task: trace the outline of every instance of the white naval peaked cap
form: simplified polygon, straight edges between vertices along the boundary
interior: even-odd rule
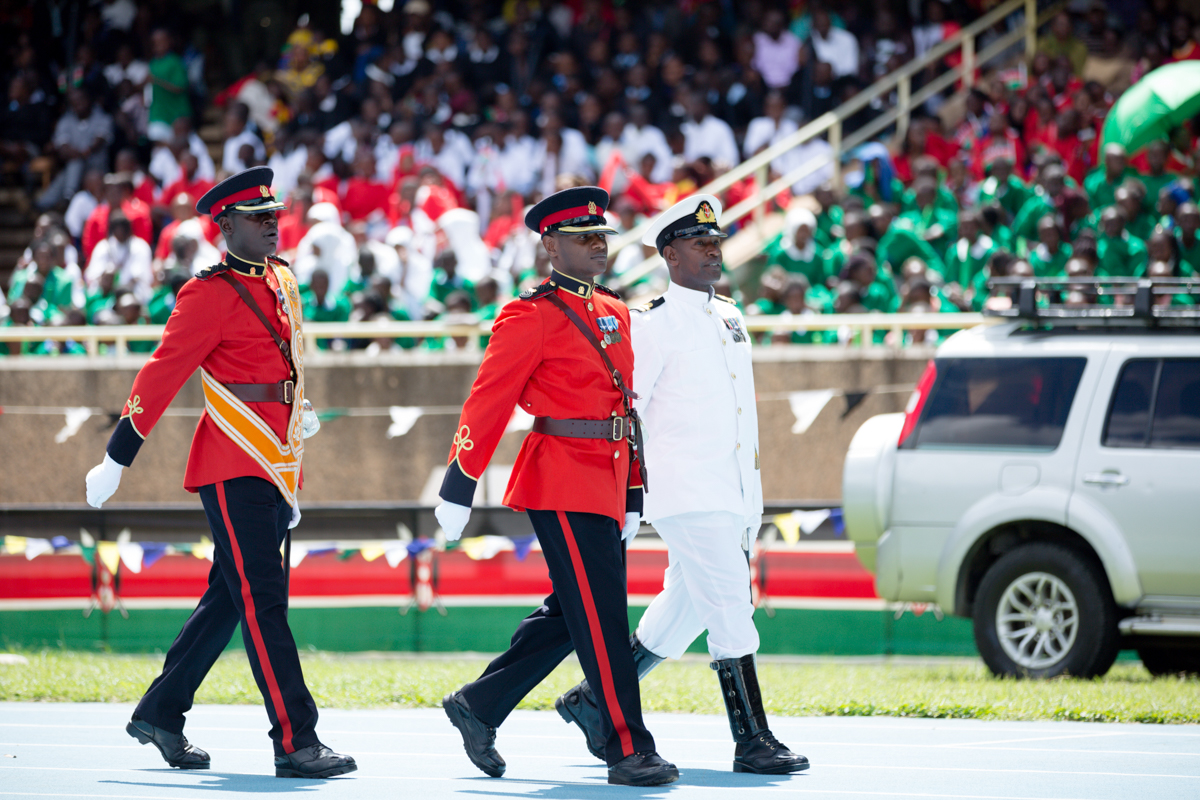
[[[687,197],[660,214],[642,238],[642,244],[656,248],[660,254],[667,245],[676,238],[691,238],[701,236],[717,236],[723,239],[728,235],[720,229],[720,220],[722,209],[721,201],[715,196],[704,194],[698,194]]]

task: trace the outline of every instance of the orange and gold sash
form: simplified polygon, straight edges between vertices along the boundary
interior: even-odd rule
[[[285,439],[282,443],[269,425],[206,370],[201,369],[207,414],[225,434],[265,470],[291,507],[295,507],[303,454],[302,418],[304,393],[303,364],[302,307],[296,279],[289,269],[277,263],[270,262],[273,270],[266,275],[268,285],[279,289],[290,326],[291,361],[295,372],[295,393]]]

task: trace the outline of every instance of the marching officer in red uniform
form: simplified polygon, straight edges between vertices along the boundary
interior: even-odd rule
[[[211,213],[227,240],[228,256],[182,286],[159,347],[139,372],[101,465],[88,472],[87,501],[98,509],[117,490],[122,473],[185,381],[200,368],[206,405],[194,435],[184,481],[185,488],[200,495],[216,545],[208,587],[167,654],[164,667],[137,706],[126,731],[141,743],[154,743],[170,766],[186,769],[209,769],[210,755],[190,744],[181,731],[194,694],[240,623],[251,668],[270,718],[277,776],[323,778],[356,770],[355,759],[334,753],[316,738],[317,708],[305,684],[294,639],[287,622],[287,579],[279,550],[289,529],[301,519],[295,493],[300,489],[303,440],[320,426],[304,399],[302,309],[296,280],[284,262],[273,257],[278,237],[276,212],[286,207],[271,195],[272,170],[259,166],[231,176],[206,193],[195,206],[199,214]]]
[[[656,754],[653,738],[643,724],[637,674],[629,642],[624,542],[638,530],[645,473],[637,457],[638,429],[629,379],[634,367],[629,310],[616,294],[593,280],[606,269],[608,249],[605,235],[615,233],[603,216],[610,196],[602,188],[578,187],[554,194],[529,210],[524,222],[540,235],[554,270],[548,280],[502,308],[454,437],[436,515],[448,539],[458,539],[467,523],[478,478],[484,471],[516,406],[537,418],[516,460],[503,503],[529,515],[549,569],[554,591],[516,630],[510,648],[491,663],[481,676],[444,699],[442,708],[461,733],[468,756],[485,774],[500,778],[507,766],[495,748],[496,729],[522,699],[574,649],[590,684],[596,686],[604,727],[608,783],[645,786],[677,781],[679,770]]]

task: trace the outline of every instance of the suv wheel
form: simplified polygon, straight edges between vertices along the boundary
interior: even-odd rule
[[[1055,544],[1039,543],[1024,545],[1004,555],[989,568],[981,582],[974,608],[974,635],[984,662],[996,676],[1047,678],[1065,674],[1086,678],[1105,673],[1115,660],[1119,645],[1116,609],[1102,570],[1073,550]]]
[[[1200,647],[1191,642],[1179,643],[1167,641],[1160,644],[1138,645],[1137,652],[1143,664],[1150,673],[1156,676],[1176,675],[1181,674],[1200,675]]]

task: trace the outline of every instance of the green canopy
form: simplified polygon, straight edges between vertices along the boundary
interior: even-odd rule
[[[1200,112],[1200,61],[1192,60],[1165,65],[1148,73],[1121,96],[1109,112],[1103,129],[1102,144],[1121,143],[1131,154],[1154,140],[1167,140],[1173,129]]]

